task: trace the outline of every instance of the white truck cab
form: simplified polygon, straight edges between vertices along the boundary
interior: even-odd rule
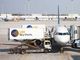
[[[49,49],[50,51],[51,47],[51,43],[50,40],[46,40],[45,39],[44,44],[45,49]]]

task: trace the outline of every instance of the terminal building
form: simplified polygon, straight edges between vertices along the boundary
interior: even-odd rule
[[[9,21],[22,20],[57,20],[57,14],[0,14],[0,20],[2,20],[7,21],[5,20]],[[65,20],[80,20],[80,14],[60,14],[60,19]]]

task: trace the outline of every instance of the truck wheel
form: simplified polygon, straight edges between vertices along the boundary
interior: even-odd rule
[[[26,50],[24,49],[22,49],[22,54],[25,54],[26,52]]]
[[[18,52],[19,54],[23,54],[23,53],[22,49],[19,49]]]
[[[9,54],[14,54],[14,50],[12,49],[10,49]]]

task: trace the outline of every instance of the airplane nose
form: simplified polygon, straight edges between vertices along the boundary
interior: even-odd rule
[[[56,42],[57,42],[61,44],[67,44],[65,43],[69,42],[70,38],[69,36],[58,36],[55,38]]]
[[[63,37],[59,38],[60,42],[65,44],[65,43],[69,42],[70,39],[69,36],[61,36]]]
[[[67,43],[69,41],[69,37],[63,37],[63,38],[59,40],[63,43]]]

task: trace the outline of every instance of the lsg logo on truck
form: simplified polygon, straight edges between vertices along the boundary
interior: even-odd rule
[[[17,37],[19,33],[18,30],[15,29],[11,31],[11,35],[14,37]]]

